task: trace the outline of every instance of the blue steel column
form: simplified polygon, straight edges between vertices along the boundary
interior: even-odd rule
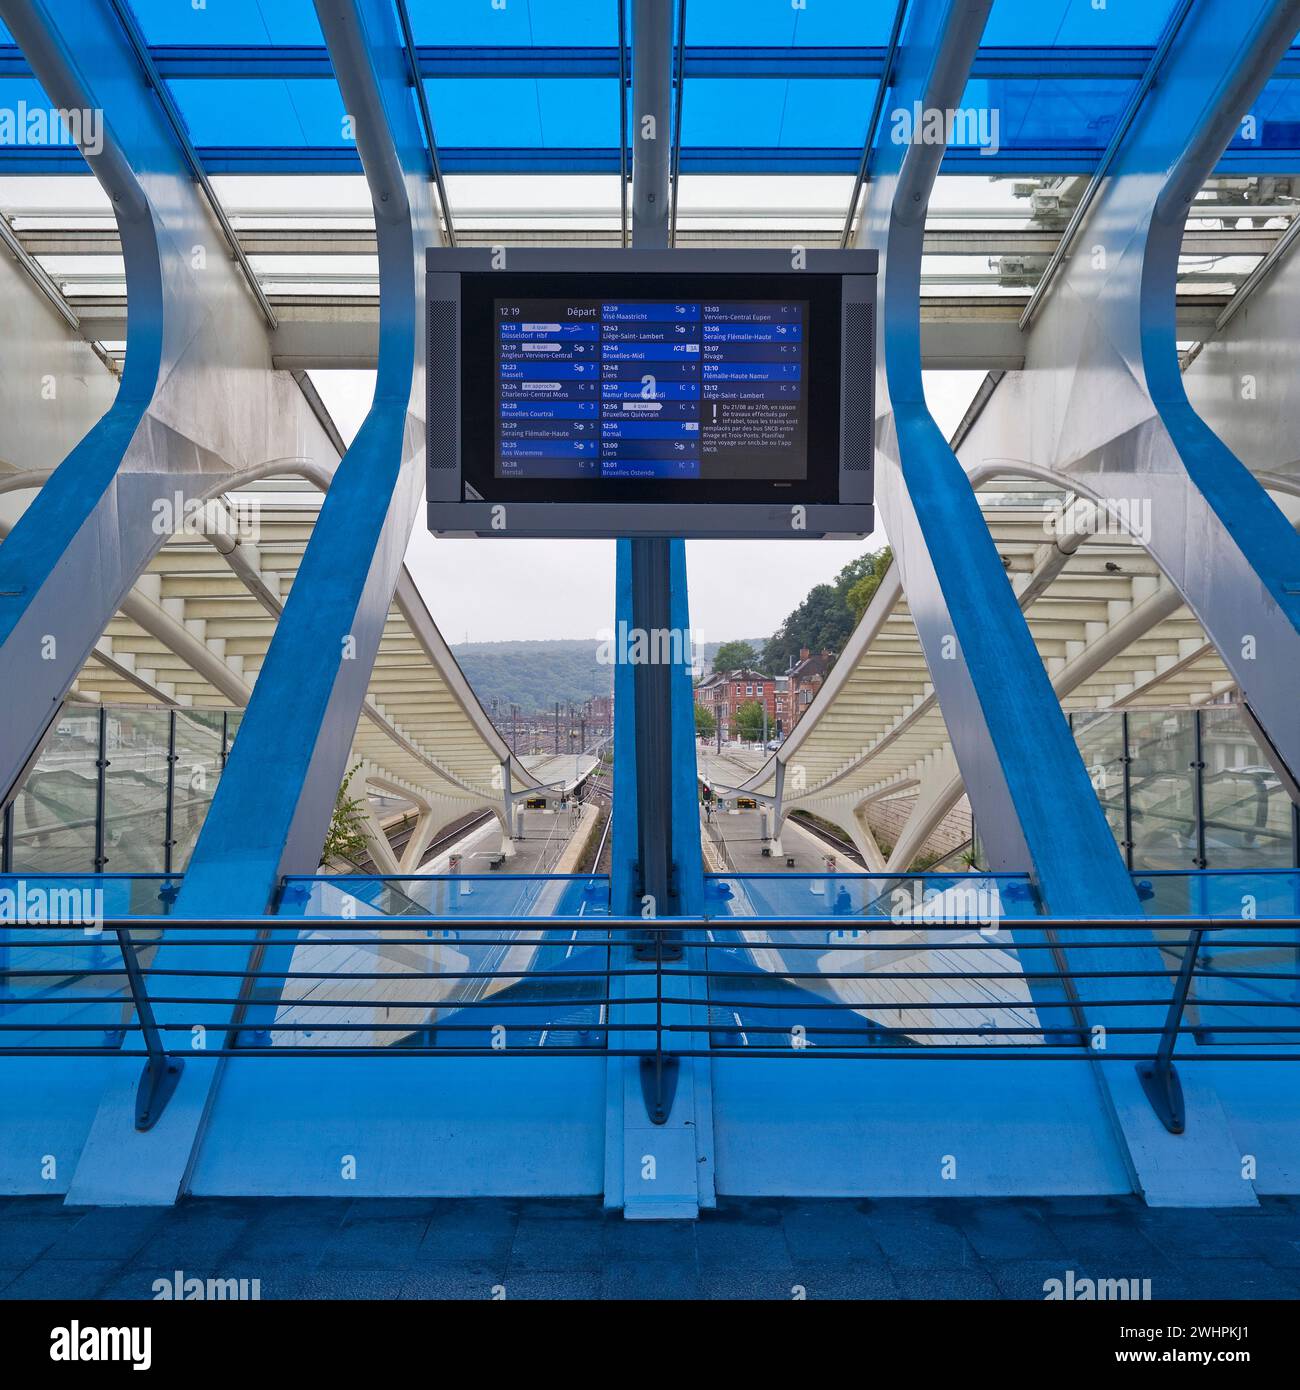
[[[895,88],[874,154],[872,181],[862,219],[861,242],[880,252],[877,396],[880,501],[910,606],[975,813],[987,829],[991,868],[1033,869],[1052,911],[1059,913],[1137,912],[1137,900],[970,485],[926,405],[921,375],[919,293],[925,214],[944,146],[892,143],[890,112],[920,101],[926,111],[958,108],[991,0],[924,0],[912,6],[896,66]]]
[[[614,808],[611,884],[613,911],[641,915],[643,897],[655,899],[643,909],[654,917],[702,910],[703,871],[696,783],[685,545],[681,539],[619,540],[616,555],[616,700]],[[694,1216],[701,1205],[713,1206],[712,1113],[709,1058],[682,1059],[666,1122],[654,1125],[649,1117],[637,1058],[609,1059],[605,1203],[635,1219]],[[635,0],[633,7],[633,244],[639,249],[660,249],[669,244],[673,26],[673,0]],[[678,642],[669,644],[678,658],[665,668],[628,665],[623,633],[666,626]],[[612,957],[653,977],[653,962],[638,961],[630,943],[614,947]],[[653,1020],[653,1007],[613,1006],[612,1019],[634,1022]],[[687,1022],[696,1010],[687,1005],[665,1005],[664,1024]],[[703,995],[698,980],[668,980],[668,993]],[[654,1049],[654,1031],[624,1034],[629,1046]],[[700,966],[701,951],[689,950],[666,968]],[[693,1045],[688,1034],[665,1034],[665,1048]],[[635,977],[613,982],[614,990],[646,990]],[[651,592],[652,582],[668,592]]]
[[[317,8],[373,199],[380,266],[380,330],[378,366],[373,403],[328,492],[185,877],[174,912],[197,917],[257,916],[266,910],[282,873],[315,870],[422,494],[424,419],[423,285],[425,248],[439,236],[429,192],[429,165],[412,102],[398,24],[389,0],[318,0]],[[181,1187],[213,1098],[218,1068],[191,1063],[165,1115],[148,1135],[129,1135],[120,1092],[108,1095],[97,1117],[69,1193],[71,1201],[173,1201]],[[163,944],[153,965],[240,969],[249,961],[250,938],[233,932],[229,949],[206,948],[201,962],[182,944]],[[188,1009],[219,1040],[232,1017],[228,1006]],[[286,969],[291,947],[268,949],[259,967],[272,974]],[[213,997],[226,994],[230,981],[212,980]],[[124,1172],[121,1155],[129,1137],[132,1157]]]
[[[112,201],[120,235],[130,304],[124,372],[114,404],[60,465],[0,546],[0,689],[5,690],[6,716],[0,723],[0,804],[17,788],[65,694],[123,594],[163,539],[151,533],[148,499],[137,494],[141,484],[157,496],[149,473],[118,473],[148,411],[163,370],[164,355],[174,356],[177,346],[165,331],[175,320],[164,314],[162,251],[154,211],[115,132],[120,111],[131,131],[139,128],[126,114],[135,103],[135,91],[116,91],[108,67],[111,55],[119,57],[122,74],[131,71],[131,59],[113,23],[97,6],[77,6],[81,35],[98,40],[106,61],[93,91],[74,63],[64,38],[39,0],[3,0],[0,13],[55,106],[84,111],[111,109],[115,124],[104,119],[103,151],[83,154]],[[41,659],[52,648],[54,660]]]
[[[1137,898],[978,505],[974,492],[926,405],[921,371],[919,299],[925,215],[944,146],[890,140],[894,110],[953,111],[962,105],[963,91],[992,0],[914,0],[900,48],[893,91],[874,153],[873,179],[863,213],[860,240],[880,253],[877,385],[878,496],[910,606],[962,774],[994,868],[1032,868],[1050,910],[1059,916],[1141,916]],[[1164,1131],[1146,1101],[1132,1066],[1100,1062],[1094,1069],[1100,1101],[1110,1115],[1137,1187],[1153,1202],[1197,1200],[1253,1202],[1216,1103],[1198,1089],[1188,1135],[1176,1140]],[[1159,1009],[1105,1008],[1133,981],[1088,981],[1090,1027],[1159,1022]],[[1075,934],[1061,957],[1072,970],[1113,969],[1116,953],[1089,950],[1086,935]],[[1124,954],[1127,969],[1165,971],[1149,935]],[[1034,982],[1036,1002],[1060,1003],[1062,990]],[[1044,1023],[1070,1023],[1067,1009],[1043,1009]],[[1029,945],[1042,937],[1016,928],[1015,939]],[[1158,977],[1145,982],[1158,991],[1164,982]]]
[[[1163,448],[1121,449],[1123,482],[1151,501],[1153,553],[1197,614],[1256,716],[1290,770],[1300,770],[1300,712],[1297,708],[1297,679],[1300,674],[1300,538],[1282,511],[1238,458],[1193,409],[1183,383],[1175,318],[1178,262],[1189,206],[1300,28],[1300,0],[1249,4],[1236,0],[1201,0],[1189,14],[1119,160],[1099,218],[1100,239],[1118,253],[1115,281],[1099,288],[1097,307],[1109,324],[1112,340],[1139,371],[1162,424],[1187,473],[1170,473]],[[1080,466],[1118,492],[1114,449],[1106,448]],[[1145,243],[1113,245],[1113,231],[1131,220],[1145,230]]]
[[[0,13],[54,106],[103,116],[103,148],[82,153],[111,200],[121,238],[129,306],[124,374],[112,407],[64,459],[0,546],[0,688],[5,694],[5,716],[0,722],[0,805],[14,792],[69,688],[124,596],[173,528],[159,525],[156,504],[204,498],[219,491],[233,468],[303,452],[301,423],[274,398],[269,343],[253,299],[218,247],[219,235],[195,190],[176,139],[109,4],[95,0],[0,0]],[[246,394],[245,410],[237,416],[222,409],[240,390]],[[95,55],[90,77],[77,52]]]
[[[1176,282],[1184,228],[1191,202],[1295,36],[1300,14],[1295,0],[1196,0],[1172,37],[1157,76],[1118,148],[1053,282],[1035,297],[1023,371],[1004,378],[962,447],[963,466],[974,469],[989,459],[1060,481],[1098,502],[1102,522],[1129,530],[1141,540],[1197,617],[1283,760],[1292,768],[1300,764],[1300,719],[1295,708],[1295,672],[1300,669],[1300,543],[1282,510],[1188,401],[1177,349]],[[1294,352],[1289,343],[1279,352],[1253,347],[1219,366],[1218,397],[1207,400],[1263,474],[1291,469],[1300,446],[1293,418],[1277,404],[1293,394]],[[1246,394],[1246,371],[1254,404],[1222,402]],[[1208,354],[1203,353],[1194,370],[1203,381]],[[1252,409],[1257,414],[1253,433],[1243,428]]]
[[[282,873],[315,871],[419,504],[424,441],[423,254],[439,237],[429,190],[429,166],[407,80],[400,34],[388,0],[320,0],[317,9],[371,190],[378,243],[380,286],[379,352],[373,405],[338,469],[325,500],[189,867],[177,910],[201,915],[265,912]]]

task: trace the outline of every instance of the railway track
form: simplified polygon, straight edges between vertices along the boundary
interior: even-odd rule
[[[835,849],[837,853],[851,860],[865,871],[866,867],[864,860],[852,842],[827,830],[806,818],[804,813],[797,810],[790,813],[790,819],[799,825],[801,829]]]
[[[495,812],[487,810],[472,812],[451,823],[425,849],[425,860],[435,857],[441,850],[492,819]],[[409,813],[388,827],[386,831],[392,851],[400,859],[414,831],[417,818]],[[612,806],[612,791],[606,784],[609,775],[602,764],[585,779],[585,799],[593,799]],[[378,869],[369,855],[362,855],[354,865],[362,873],[377,873]]]
[[[426,847],[425,854],[426,859],[437,855],[442,849],[493,818],[494,813],[489,810],[470,813],[449,825]],[[416,817],[409,815],[386,830],[389,842],[394,854],[400,859],[415,829]],[[355,868],[362,873],[379,873],[378,867],[369,855],[359,856]]]

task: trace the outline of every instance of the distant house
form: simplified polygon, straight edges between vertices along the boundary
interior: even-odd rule
[[[789,732],[793,725],[791,709],[790,681],[788,675],[774,676],[775,696],[775,713],[774,728],[776,733],[783,736]]]
[[[834,657],[824,650],[814,655],[805,647],[800,650],[799,660],[792,665],[785,677],[788,683],[789,722],[781,725],[786,733],[796,725],[816,697],[834,661]]]
[[[777,686],[774,678],[748,668],[743,668],[722,672],[715,672],[695,687],[695,704],[709,711],[724,730],[724,736],[733,736],[736,732],[736,715],[742,705],[756,703],[767,708],[769,729],[775,730],[777,715]]]

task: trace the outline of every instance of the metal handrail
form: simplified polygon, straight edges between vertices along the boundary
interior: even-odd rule
[[[161,1114],[178,1083],[184,1066],[183,1058],[168,1056],[160,1034],[129,926],[118,926],[116,932],[131,995],[148,1059],[137,1094],[135,1126],[140,1132],[150,1129]]]
[[[116,937],[123,962],[76,971],[79,992],[0,997],[0,1056],[141,1056],[146,1062],[137,1099],[137,1127],[149,1128],[161,1114],[192,1049],[167,1042],[195,1026],[184,1010],[235,1012],[220,1022],[223,1044],[202,1049],[209,1057],[592,1056],[640,1058],[647,1110],[657,1124],[667,1117],[681,1057],[768,1059],[803,1054],[824,1059],[999,1060],[1135,1062],[1152,1106],[1170,1132],[1181,1133],[1186,1120],[1174,1060],[1297,1061],[1276,1039],[1300,1035],[1300,1023],[1234,1021],[1213,1027],[1214,1036],[1241,1039],[1226,1050],[1185,1019],[1207,938],[1215,933],[1224,949],[1292,947],[1300,918],[1009,918],[983,940],[946,940],[947,935],[971,936],[973,923],[831,915],[815,918],[451,918],[428,916],[377,919],[371,931],[352,918],[110,919],[103,926]],[[414,1012],[447,1011],[435,1024],[373,1019],[311,1023],[282,1016],[255,1029],[259,1045],[249,1046],[235,1016],[248,1004],[249,990],[273,981],[280,1007],[375,1008],[366,999],[320,996],[286,1001],[283,986],[300,981],[391,981],[394,972],[255,968],[267,946],[289,944],[299,949],[431,945],[427,933],[456,926],[458,947],[503,947],[514,938],[541,959],[563,945],[567,955],[541,969],[503,970],[499,960],[479,969],[404,969],[404,982],[479,982],[475,997],[403,998],[396,1006]],[[879,998],[735,998],[737,985],[758,978],[799,983],[997,981],[1069,983],[1072,997],[1000,1001],[986,996],[909,1003]],[[827,953],[1013,952],[1025,958],[1017,968],[986,971],[893,969],[833,971],[797,968],[797,958],[757,974],[732,954],[754,949]],[[592,1009],[599,1019],[559,1025],[579,1033],[573,1045],[477,1045],[492,1010],[519,1010],[530,1038],[538,1027],[554,1032],[556,1010]],[[1061,968],[1054,954],[1037,970],[1027,952],[1056,951],[1081,931],[1088,950],[1182,949],[1176,969],[1160,961],[1133,968]],[[241,931],[257,949],[239,969],[141,960],[138,933],[161,930],[171,948],[237,947]],[[1052,1025],[1045,1013],[1093,1007],[1163,1012],[1163,1017],[1107,1021],[1105,1031],[1127,1041],[1123,1051],[1093,1052],[1077,1016]],[[102,948],[102,934],[68,939],[66,925],[26,924],[5,932],[8,950]],[[32,1005],[121,1008],[127,1002],[134,1017],[106,1028],[103,1020],[43,1021]],[[1241,1017],[1254,1009],[1300,1010],[1300,998],[1235,997],[1200,1001],[1203,1007],[1229,1006]],[[368,1034],[368,1045],[273,1043],[275,1037],[314,1029],[337,1035]],[[1214,982],[1300,981],[1299,970],[1216,970]],[[70,970],[33,965],[0,970],[4,981],[69,980]],[[1118,998],[1092,999],[1078,985],[1116,980],[1144,981]],[[567,964],[573,942],[610,952],[600,966]],[[510,983],[540,980],[556,986],[548,996],[512,998]],[[927,940],[871,942],[868,935],[924,928]],[[58,1046],[55,1039],[96,1032],[106,1035],[100,1046]],[[97,979],[125,981],[124,993],[87,994],[86,983]],[[1004,1020],[942,1022],[959,1011],[1008,1013]],[[714,1015],[741,1009],[759,1017],[734,1030]],[[779,1009],[805,1017],[796,1031],[774,1014]],[[884,1026],[870,1015],[899,1011],[899,1027]],[[654,1019],[610,1014],[628,1008],[651,1009]],[[1014,941],[1017,927],[1044,934],[1040,940]],[[827,940],[849,926],[865,939]],[[208,983],[208,992],[175,987],[184,981]],[[4,1041],[11,1033],[33,1037],[28,1045]],[[930,1015],[916,1023],[900,1023],[907,1012]],[[1175,938],[1151,936],[1157,927],[1178,931]],[[532,934],[559,931],[564,939],[533,939]],[[1201,1046],[1179,1050],[1179,1039],[1196,1038]],[[724,1041],[734,1031],[744,1031],[744,1045]],[[233,991],[210,987],[222,979],[237,982]],[[432,1027],[437,1041],[419,1041]],[[1166,995],[1156,981],[1173,981]]]

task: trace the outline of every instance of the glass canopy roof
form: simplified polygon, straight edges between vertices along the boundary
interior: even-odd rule
[[[197,10],[186,0],[126,0],[259,283],[274,305],[375,305],[377,286],[373,216],[312,0],[210,0]],[[687,0],[676,209],[676,243],[689,246],[840,245],[897,14],[893,0]],[[630,53],[620,54],[619,0],[509,0],[505,6],[405,0],[416,45],[412,60],[427,95],[457,238],[462,244],[619,245],[625,232],[620,183],[620,67],[630,74]],[[994,0],[964,104],[999,109],[1001,125],[997,154],[957,142],[948,152],[929,212],[923,274],[926,313],[1018,318],[1149,65],[1176,0]],[[1188,218],[1179,279],[1180,322],[1189,345],[1197,343],[1300,211],[1300,49],[1290,50]],[[125,280],[112,210],[73,145],[0,144],[0,216],[82,319],[82,331],[116,355],[124,332]],[[0,27],[0,111],[49,107],[9,34]]]
[[[682,173],[857,173],[895,19],[896,0],[817,0],[797,9],[787,0],[688,0],[679,116]],[[447,173],[612,173],[620,168],[620,0],[512,0],[503,6],[406,0],[416,50],[413,56],[428,95],[441,167]],[[209,0],[201,9],[175,0],[128,0],[208,173],[357,172],[359,162],[311,0]],[[995,0],[964,105],[999,109],[1002,129],[996,154],[957,142],[946,156],[946,170],[1030,174],[1089,173],[1117,128],[1175,6],[1175,0],[1126,0],[1099,8],[1090,0]],[[1300,54],[1284,63],[1256,108],[1255,133],[1234,140],[1220,167],[1226,172],[1300,172]],[[0,144],[0,172],[64,172],[81,166],[70,145]],[[20,52],[0,28],[0,108],[44,102]]]

